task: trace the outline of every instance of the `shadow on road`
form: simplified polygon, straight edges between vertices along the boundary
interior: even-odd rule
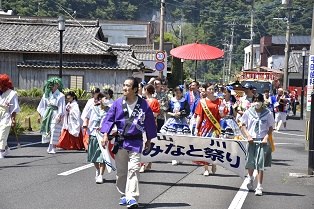
[[[288,166],[292,166],[289,164],[285,162],[294,162],[291,160],[286,160],[276,159],[272,159],[272,165]]]
[[[263,191],[263,195],[276,196],[293,196],[302,197],[307,196],[302,194],[289,193],[275,192],[269,192]]]
[[[158,182],[153,182],[141,181],[142,184],[160,185],[168,186],[185,187],[202,188],[215,189],[230,190],[237,191],[240,189],[236,187],[227,186],[208,184],[201,184],[179,183],[175,184],[177,183]]]
[[[148,170],[144,172],[147,173],[166,173],[181,174],[187,174],[190,172],[186,172],[174,171],[160,170]],[[141,175],[143,175],[142,173]]]
[[[26,155],[20,156],[8,155],[10,156],[6,156],[6,158],[35,158],[44,157],[46,156],[34,155]]]
[[[190,204],[184,203],[151,203],[149,204],[140,204],[139,208],[165,208],[180,207],[184,207],[191,206]]]

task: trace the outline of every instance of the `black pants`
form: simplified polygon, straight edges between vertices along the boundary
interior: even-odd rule
[[[161,128],[164,124],[165,120],[163,119],[157,119],[157,132],[160,133]]]

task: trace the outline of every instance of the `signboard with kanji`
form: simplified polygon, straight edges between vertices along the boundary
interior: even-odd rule
[[[309,60],[308,76],[307,91],[307,99],[306,103],[307,111],[311,111],[311,93],[313,92],[314,80],[314,55],[310,55]]]

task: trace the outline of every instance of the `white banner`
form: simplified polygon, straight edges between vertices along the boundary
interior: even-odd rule
[[[245,168],[247,151],[246,147],[248,142],[246,141],[228,139],[212,138],[181,135],[160,135],[159,133],[157,139],[151,141],[152,145],[151,149],[142,153],[141,162],[169,161],[174,160],[183,161],[181,160],[192,161],[202,161],[219,165],[235,173],[241,177],[244,178],[246,174]],[[108,171],[115,170],[115,165],[113,157],[114,155],[107,150],[101,147],[103,155]],[[102,138],[101,134],[96,134],[100,144]],[[109,149],[111,149],[114,142],[110,141]]]
[[[152,140],[152,149],[149,151],[143,151],[141,160],[142,162],[165,161],[177,160],[198,161],[203,161],[219,165],[237,174],[241,177],[244,177],[246,174],[245,168],[246,160],[246,152],[247,141],[236,140],[215,138],[201,137],[181,135],[158,135],[157,140]]]

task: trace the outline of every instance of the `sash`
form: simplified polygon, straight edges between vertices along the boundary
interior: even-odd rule
[[[47,110],[44,116],[41,127],[40,132],[45,134],[49,134],[50,133],[51,123],[53,115],[53,111],[56,110],[58,110],[58,107],[53,105],[48,105]]]
[[[211,122],[214,126],[216,128],[215,132],[218,136],[221,132],[221,127],[219,123],[213,115],[209,109],[206,104],[207,103],[203,101],[205,100],[200,100],[201,105],[206,115]]]

